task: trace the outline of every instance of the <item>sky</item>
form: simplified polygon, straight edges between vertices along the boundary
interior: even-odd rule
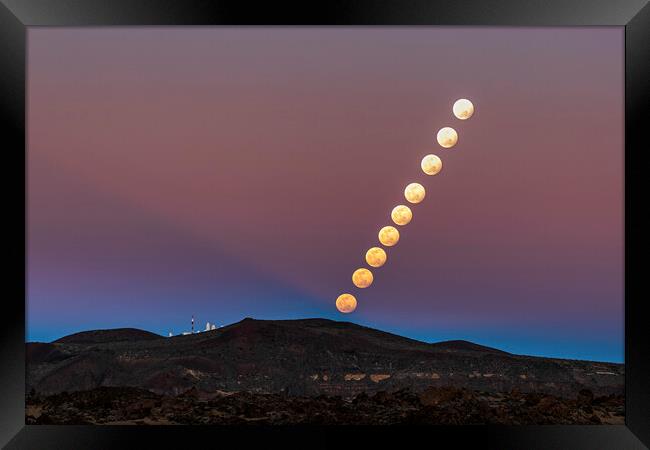
[[[27,341],[49,341],[80,330],[133,326],[166,335],[188,330],[192,314],[201,329],[207,321],[223,326],[248,317],[262,319],[327,318],[352,322],[430,342],[461,338],[521,354],[622,362],[624,345],[623,198],[624,177],[623,28],[303,27],[255,27],[41,28],[28,29],[27,194]],[[413,221],[400,229],[400,242],[387,250],[388,262],[374,271],[374,283],[364,290],[352,286],[351,273],[364,265],[365,250],[377,244],[378,229],[390,223],[390,209],[404,201],[403,189],[409,182],[420,182],[427,191],[424,202],[412,206]],[[434,140],[438,128],[453,126],[460,136],[456,147],[444,150]],[[457,120],[450,109],[457,98],[469,98],[477,109],[468,121]],[[420,159],[431,152],[443,160],[443,172],[429,177],[420,170]],[[339,314],[333,302],[344,291],[355,295],[359,305],[353,314]]]

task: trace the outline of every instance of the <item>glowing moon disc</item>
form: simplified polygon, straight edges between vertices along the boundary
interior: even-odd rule
[[[425,189],[421,184],[417,183],[410,183],[405,189],[404,193],[406,200],[410,202],[415,204],[420,203],[424,199],[425,195]]]
[[[387,226],[382,228],[379,232],[378,236],[380,243],[388,247],[393,246],[399,241],[399,231],[395,227],[391,226]]]
[[[442,147],[447,148],[453,147],[457,143],[458,139],[458,134],[453,128],[449,127],[443,127],[438,131],[437,136],[437,141]]]
[[[386,252],[382,248],[378,247],[371,247],[366,253],[365,259],[368,264],[372,267],[380,267],[384,265],[386,261],[387,257]]]
[[[424,173],[428,175],[435,175],[441,171],[442,167],[442,160],[437,156],[433,154],[429,154],[424,157],[421,162],[421,167]]]
[[[353,295],[346,293],[339,295],[336,301],[336,306],[338,310],[342,313],[350,313],[354,311],[357,307],[357,303],[356,299]]]
[[[373,276],[370,270],[363,268],[355,270],[352,276],[352,280],[354,285],[360,288],[365,288],[371,285],[373,281]]]
[[[474,107],[471,101],[467,99],[458,99],[454,104],[452,109],[455,116],[459,119],[464,120],[469,119],[473,115],[474,111]]]
[[[411,209],[407,206],[403,205],[398,205],[393,209],[391,213],[391,217],[394,223],[398,225],[405,225],[409,223],[412,219],[412,213]]]

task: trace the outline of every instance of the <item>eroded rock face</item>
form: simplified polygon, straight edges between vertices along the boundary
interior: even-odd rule
[[[440,388],[428,388],[419,395],[419,400],[422,405],[427,406],[435,406],[442,403],[454,400],[466,400],[469,398],[468,391],[451,387],[442,387]]]
[[[137,330],[128,329],[78,333],[49,344],[27,344],[27,389],[43,394],[88,390],[104,386],[144,388],[158,394],[178,395],[192,388],[207,392],[222,391],[247,391],[257,393],[281,393],[296,396],[336,395],[354,397],[363,392],[395,391],[406,388],[419,392],[431,386],[451,386],[491,392],[508,392],[515,388],[523,392],[538,392],[574,398],[580,389],[588,389],[596,395],[623,394],[624,369],[623,365],[519,356],[463,341],[428,344],[349,323],[318,319],[287,321],[262,321],[247,319],[230,326],[198,334],[165,338]]]
[[[392,376],[389,374],[371,374],[370,377],[371,381],[378,383],[385,380],[389,379]]]
[[[431,387],[418,394],[407,389],[393,392],[380,391],[373,395],[363,393],[347,400],[339,396],[295,397],[278,394],[203,392],[193,389],[179,396],[158,395],[145,390],[132,388],[99,388],[94,390],[45,396],[31,396],[27,398],[26,424],[146,424],[150,425],[187,424],[232,425],[252,424],[273,425],[306,424],[502,424],[624,424],[623,396],[594,397],[590,405],[584,405],[585,394],[573,399],[565,399],[549,395],[513,393],[496,394],[449,387]]]
[[[367,377],[365,373],[350,373],[344,375],[344,380],[347,381],[360,381]]]
[[[577,403],[581,406],[588,406],[592,404],[594,397],[594,396],[593,392],[587,389],[582,389],[578,392],[577,399]]]

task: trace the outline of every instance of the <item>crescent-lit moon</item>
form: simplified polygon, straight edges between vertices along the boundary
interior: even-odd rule
[[[354,285],[359,288],[365,288],[371,285],[373,281],[373,275],[371,271],[365,268],[360,268],[355,270],[352,276],[352,280]]]
[[[474,108],[473,104],[470,100],[462,98],[464,99],[458,99],[454,104],[452,110],[455,117],[461,120],[465,120],[470,118],[474,112]]]
[[[409,223],[412,219],[412,213],[411,209],[407,206],[403,205],[399,205],[392,209],[391,216],[394,223],[398,225],[405,225]]]
[[[391,226],[384,226],[379,232],[378,237],[381,244],[388,247],[396,245],[399,240],[399,231],[395,227]]]
[[[421,202],[425,197],[425,189],[421,184],[417,183],[411,183],[406,186],[404,193],[405,199],[411,203],[417,204]]]
[[[457,144],[458,138],[458,134],[453,128],[449,127],[443,127],[438,131],[437,136],[437,140],[438,144],[444,148],[450,148]]]
[[[429,154],[424,157],[421,162],[421,167],[424,173],[428,175],[436,175],[441,171],[442,167],[442,160],[437,156],[433,154]]]
[[[356,298],[352,295],[347,293],[345,293],[338,296],[336,300],[336,306],[338,310],[342,313],[350,313],[354,311],[357,306],[357,302]]]
[[[366,261],[370,266],[375,268],[380,267],[384,265],[387,259],[386,252],[382,248],[378,247],[371,247],[366,253],[365,257]]]

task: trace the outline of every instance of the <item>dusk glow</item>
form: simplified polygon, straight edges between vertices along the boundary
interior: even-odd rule
[[[624,46],[622,28],[457,28],[453,27],[319,28],[36,28],[28,28],[28,162],[27,341],[48,341],[85,329],[135,327],[165,335],[186,330],[193,314],[201,328],[208,321],[222,326],[249,317],[261,319],[323,318],[346,320],[425,341],[464,339],[515,353],[623,362],[623,68]],[[354,286],[350,276],[373,260],[372,274],[358,273]],[[368,251],[382,243],[386,253]],[[450,125],[456,133],[437,131]]]

